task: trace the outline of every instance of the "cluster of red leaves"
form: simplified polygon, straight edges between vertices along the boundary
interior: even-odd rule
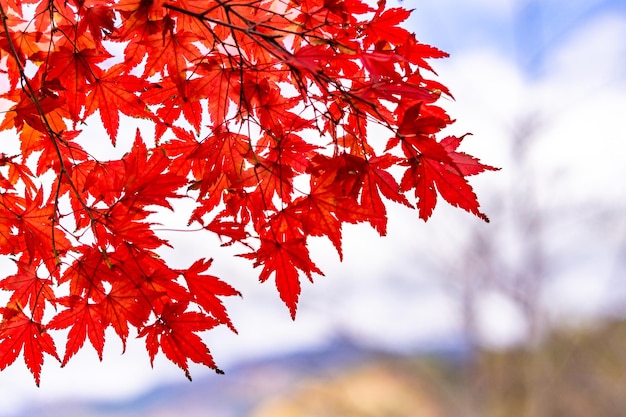
[[[220,297],[239,294],[233,287],[206,272],[212,261],[201,258],[186,270],[172,268],[154,252],[168,242],[158,236],[148,218],[155,206],[170,209],[172,198],[194,198],[195,208],[189,222],[218,235],[228,244],[239,243],[249,251],[242,255],[261,268],[260,281],[274,280],[282,300],[295,317],[301,278],[323,273],[310,258],[306,239],[313,236],[327,237],[341,255],[342,223],[368,222],[383,236],[386,232],[385,199],[417,208],[421,219],[429,219],[439,194],[446,201],[485,219],[466,177],[492,168],[457,150],[462,138],[449,137],[439,140],[434,136],[453,121],[435,104],[447,88],[423,75],[432,71],[426,59],[444,57],[446,53],[421,43],[400,25],[411,13],[402,8],[387,8],[383,0],[374,8],[359,0],[1,0],[0,76],[8,87],[1,97],[8,104],[0,128],[18,134],[21,150],[15,155],[0,154],[0,254],[14,261],[18,272],[0,280],[0,288],[10,292],[10,299],[0,310],[0,371],[15,361],[20,352],[38,384],[45,353],[65,364],[88,341],[102,357],[106,328],[112,328],[125,345],[132,327],[145,342],[151,361],[159,351],[189,374],[188,360],[219,370],[198,333],[224,324],[235,331]],[[77,141],[82,123],[92,123],[97,112],[112,143],[127,133],[119,130],[121,115],[142,119],[155,128],[155,146],[147,146],[137,131],[132,149],[119,160],[96,161]],[[60,356],[49,331],[67,328],[65,352]],[[389,134],[372,134],[372,126],[382,126]],[[42,185],[41,176],[52,173],[53,181]]]

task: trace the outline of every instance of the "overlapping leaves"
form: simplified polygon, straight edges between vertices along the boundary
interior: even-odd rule
[[[387,8],[383,0],[374,8],[359,0],[216,0],[212,1],[66,0],[13,0],[0,2],[0,77],[6,87],[1,97],[8,104],[0,129],[19,136],[21,154],[0,154],[0,255],[13,259],[17,270],[0,280],[0,288],[10,293],[0,324],[0,370],[14,362],[21,353],[38,384],[45,353],[66,364],[88,341],[102,359],[108,327],[126,344],[131,333],[143,338],[151,361],[159,351],[189,374],[189,360],[219,370],[199,333],[223,324],[235,331],[222,298],[240,294],[226,282],[208,273],[210,259],[191,260],[189,269],[175,269],[154,252],[169,243],[158,235],[148,216],[157,208],[174,209],[174,200],[184,197],[196,202],[189,224],[218,235],[226,245],[241,245],[243,256],[260,268],[260,281],[273,280],[284,303],[295,318],[303,278],[323,273],[309,254],[308,239],[313,236],[328,238],[342,257],[342,224],[367,222],[383,236],[386,232],[386,200],[417,208],[422,219],[430,218],[437,196],[486,220],[466,177],[492,168],[457,150],[462,138],[437,139],[437,134],[452,121],[436,103],[447,88],[434,80],[427,59],[447,56],[440,50],[420,43],[402,25],[411,13],[402,8]],[[128,134],[119,127],[124,114],[154,128],[155,141],[145,141],[137,130],[129,153],[117,160],[96,160],[79,143],[80,127],[100,120],[108,137],[89,140],[109,140],[114,144]],[[56,329],[69,329],[64,354],[60,356],[51,334]],[[52,173],[55,180],[45,183],[40,176]]]

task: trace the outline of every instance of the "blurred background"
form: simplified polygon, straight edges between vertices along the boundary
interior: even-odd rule
[[[219,248],[212,242],[189,241],[187,234],[166,236],[188,259],[173,259],[183,267],[201,255],[215,257],[213,273],[228,280],[243,293],[243,299],[227,300],[238,335],[222,329],[210,332],[205,339],[225,376],[216,375],[200,367],[192,367],[193,383],[189,383],[177,367],[161,359],[151,368],[142,343],[130,343],[125,354],[112,336],[102,364],[91,347],[85,349],[63,369],[51,362],[44,366],[41,388],[36,388],[25,365],[18,362],[0,374],[0,417],[45,416],[255,416],[534,417],[623,416],[626,409],[626,107],[626,1],[617,0],[404,0],[400,6],[415,10],[409,24],[420,40],[451,53],[451,58],[432,63],[441,80],[456,97],[444,104],[456,121],[448,133],[473,135],[465,140],[462,149],[503,170],[480,175],[471,181],[491,222],[487,224],[462,211],[441,204],[428,224],[419,221],[416,213],[402,207],[391,207],[388,236],[382,239],[364,226],[346,228],[343,264],[328,244],[315,241],[313,258],[327,275],[304,287],[297,320],[292,323],[272,284],[259,285],[249,262],[232,258],[237,248]]]

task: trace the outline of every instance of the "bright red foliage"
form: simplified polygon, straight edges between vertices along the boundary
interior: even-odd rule
[[[196,206],[188,222],[218,235],[225,245],[240,244],[247,251],[241,255],[260,267],[260,281],[274,280],[282,300],[295,318],[302,277],[323,273],[312,261],[307,244],[310,236],[327,237],[342,257],[342,224],[367,222],[383,236],[387,226],[386,199],[417,209],[422,220],[430,218],[438,196],[486,220],[466,177],[492,168],[457,150],[462,138],[435,136],[453,122],[436,102],[449,91],[426,75],[433,72],[426,60],[447,56],[443,51],[420,43],[401,25],[411,13],[403,8],[387,8],[384,0],[372,7],[361,0],[0,0],[0,78],[3,119],[0,128],[19,138],[19,154],[0,153],[0,255],[13,260],[17,270],[0,281],[0,288],[10,293],[7,304],[0,309],[0,370],[12,364],[21,353],[38,384],[45,353],[65,364],[89,341],[102,359],[106,330],[110,327],[125,344],[131,332],[144,339],[151,361],[159,351],[189,374],[188,361],[200,363],[219,371],[199,333],[223,324],[235,331],[221,298],[240,293],[218,277],[207,274],[212,261],[198,258],[188,269],[174,269],[154,252],[167,244],[147,218],[158,207],[171,210],[173,199],[193,199]],[[123,115],[142,120],[141,126],[154,127],[155,145],[148,145],[137,130],[131,150],[119,160],[97,160],[79,144],[80,126],[93,123],[96,112],[112,144],[128,135],[119,128]],[[50,334],[57,329],[69,329],[62,359]]]

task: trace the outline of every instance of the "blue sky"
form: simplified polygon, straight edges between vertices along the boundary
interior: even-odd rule
[[[528,74],[538,75],[542,72],[543,58],[560,47],[571,35],[588,22],[607,14],[626,14],[626,2],[619,0],[480,0],[460,2],[453,0],[432,1],[428,0],[404,1],[403,6],[416,8],[411,22],[422,38],[453,54],[470,49],[489,47],[494,49],[499,55],[515,62]]]
[[[460,330],[461,316],[457,297],[466,284],[461,274],[468,264],[480,272],[486,251],[497,252],[495,266],[503,274],[523,269],[525,241],[520,243],[515,218],[526,203],[546,213],[543,231],[550,279],[540,297],[551,318],[577,317],[595,313],[611,302],[624,303],[623,274],[626,266],[615,256],[626,235],[626,223],[614,214],[626,200],[625,144],[626,76],[626,1],[532,0],[403,0],[402,6],[416,10],[409,24],[420,40],[450,52],[452,57],[433,64],[444,83],[450,87],[456,99],[445,104],[456,121],[452,134],[474,133],[464,148],[487,163],[504,168],[501,172],[484,174],[472,181],[492,222],[487,226],[464,212],[441,205],[430,223],[419,222],[415,213],[396,206],[390,210],[389,235],[382,240],[364,226],[347,228],[343,265],[329,247],[319,243],[316,259],[328,276],[304,287],[298,320],[291,322],[272,285],[257,285],[249,263],[232,261],[231,253],[214,253],[216,274],[234,279],[234,285],[244,291],[245,299],[228,304],[240,335],[217,331],[206,337],[221,368],[240,359],[320,344],[343,331],[374,345],[407,349],[447,338]],[[89,347],[62,370],[50,361],[43,371],[41,388],[37,390],[25,366],[21,362],[0,373],[0,416],[29,400],[43,401],[61,397],[127,397],[161,381],[182,381],[182,372],[162,359],[151,370],[142,343],[130,343],[127,354],[122,357],[113,337],[101,365]],[[505,346],[523,338],[528,330],[520,312],[498,284],[478,297],[477,310],[478,331],[487,346]],[[528,128],[533,133],[523,171],[516,168],[521,158],[512,145],[512,137]],[[172,236],[173,245],[200,257],[198,244]],[[533,187],[532,201],[525,200],[524,187]],[[204,372],[202,368],[192,368],[194,376]]]

